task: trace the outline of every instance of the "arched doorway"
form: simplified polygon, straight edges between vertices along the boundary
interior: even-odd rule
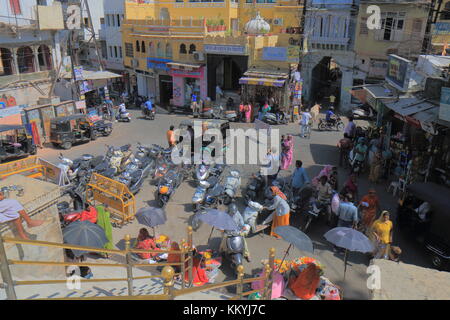
[[[315,102],[323,103],[327,108],[330,104],[330,100],[329,97],[333,95],[335,98],[335,106],[337,106],[340,99],[341,86],[342,78],[342,72],[339,67],[338,63],[330,57],[323,57],[321,61],[312,69],[311,94],[311,98],[310,100],[311,104],[315,104]]]
[[[40,45],[38,49],[38,56],[39,66],[41,71],[47,70],[51,70],[52,68],[52,59],[49,47],[46,45]]]
[[[17,52],[17,56],[19,73],[30,73],[35,72],[34,54],[32,49],[31,48],[27,46],[28,47],[20,47]]]
[[[13,73],[13,59],[12,54],[10,50],[6,48],[0,48],[0,76],[12,75]]]

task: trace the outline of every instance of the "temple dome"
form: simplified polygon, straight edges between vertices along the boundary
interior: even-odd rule
[[[247,34],[258,35],[262,35],[267,33],[270,32],[270,25],[261,17],[259,12],[258,12],[256,17],[245,24],[244,30]]]

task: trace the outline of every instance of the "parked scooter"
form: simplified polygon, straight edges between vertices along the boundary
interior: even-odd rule
[[[245,249],[244,244],[244,238],[240,235],[239,231],[225,231],[224,237],[226,237],[225,242],[226,240],[226,245],[225,252],[223,252],[225,259],[229,260],[234,271],[237,273],[237,267],[243,263],[244,249]]]
[[[223,204],[227,205],[231,203],[232,200],[236,197],[238,189],[240,188],[241,183],[240,172],[236,170],[231,170],[228,177],[226,177],[224,187],[224,193]]]
[[[193,210],[195,212],[199,211],[202,208],[204,208],[204,204],[206,197],[207,192],[209,188],[213,185],[216,185],[218,181],[218,177],[212,176],[208,178],[209,179],[199,181],[199,185],[196,189],[192,198]]]
[[[260,203],[252,201],[248,201],[247,206],[244,212],[243,217],[244,223],[250,227],[250,232],[252,233],[256,233],[257,231],[257,221],[259,214],[263,211],[264,207]]]

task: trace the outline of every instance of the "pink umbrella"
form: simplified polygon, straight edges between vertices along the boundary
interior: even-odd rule
[[[283,277],[279,272],[275,271],[273,271],[272,276],[273,280],[271,296],[271,299],[279,298],[282,294],[284,290],[285,286],[285,282]],[[263,290],[264,288],[264,281],[262,280],[258,280],[260,281],[256,281],[252,282],[251,286],[253,290],[259,290],[259,289]],[[263,272],[262,272],[257,276],[259,277],[263,276]]]

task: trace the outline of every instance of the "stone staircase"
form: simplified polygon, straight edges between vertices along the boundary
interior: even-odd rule
[[[113,282],[81,282],[81,288],[77,290],[68,288],[67,283],[49,284],[23,285],[15,286],[16,295],[18,299],[44,299],[67,298],[75,298],[82,297],[89,298],[109,296],[128,296],[128,287],[126,281],[115,281]],[[154,295],[163,294],[163,278],[151,278],[149,279],[139,279],[133,281],[133,295],[137,296],[144,295]],[[126,269],[117,267],[96,267],[90,267],[94,275],[93,279],[116,278],[126,278]],[[225,300],[230,297],[215,291],[204,291],[185,295],[177,297],[176,300]],[[146,267],[145,269],[154,269],[150,271],[142,268],[133,268],[133,277],[139,277],[153,275],[158,275],[161,273],[154,267]],[[6,300],[6,295],[5,290],[0,288],[0,300]],[[176,282],[174,288],[181,289],[181,284]],[[37,281],[43,279],[33,279]]]

